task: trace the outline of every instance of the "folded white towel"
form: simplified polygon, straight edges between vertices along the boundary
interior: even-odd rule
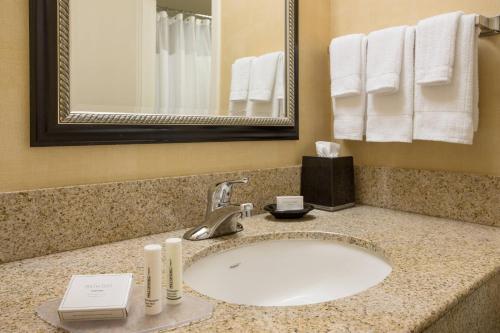
[[[246,99],[245,101],[230,101],[229,106],[229,114],[230,116],[241,117],[246,117],[247,115],[247,107],[248,103]]]
[[[246,57],[238,59],[233,63],[232,68],[230,99],[232,101],[243,101],[248,99],[250,78],[250,72],[252,67],[252,63],[255,59],[255,57]]]
[[[271,101],[276,80],[276,76],[278,65],[278,61],[283,52],[276,52],[263,55],[255,59],[252,64],[250,86],[249,99],[253,101]]]
[[[284,52],[280,52],[278,60],[278,65],[276,76],[275,87],[273,99],[273,117],[285,117],[286,113],[284,108],[285,104],[284,100],[285,98],[285,85],[286,79],[285,74],[286,76],[285,65],[285,56]]]
[[[475,26],[475,14],[463,15],[460,19],[457,35],[455,58],[452,81],[449,85],[429,86],[415,85],[415,107],[414,130],[414,139],[423,140],[442,141],[454,143],[472,144],[474,131],[477,127],[478,109],[477,42],[479,31]]]
[[[363,34],[352,34],[333,39],[330,45],[330,63],[331,85],[331,96],[337,98],[360,95],[364,84],[361,77],[364,70],[362,70],[362,42],[365,37]]]
[[[367,65],[367,75],[366,90],[368,94],[387,93],[394,93],[398,91],[400,83],[400,78],[403,55],[403,48],[405,37],[406,26],[398,26],[372,32],[368,36]]]
[[[479,50],[478,44],[479,40],[478,39],[480,32],[480,28],[476,27],[474,39],[473,52],[474,50],[474,55],[473,71],[474,69],[473,78],[473,82],[474,88],[472,100],[473,100],[473,120],[474,132],[478,132],[479,120],[479,67],[478,48]],[[477,16],[475,13],[474,18]]]
[[[416,46],[415,71],[416,83],[422,85],[436,85],[449,84],[453,76],[453,70],[456,53],[456,46],[457,30],[460,18],[464,14],[461,12],[455,12],[436,16],[422,20],[418,24],[416,30]]]
[[[285,95],[285,84],[286,80],[285,75],[286,75],[285,66],[285,56],[284,52],[279,52],[277,65],[276,78],[275,85],[275,89],[274,93],[276,98],[280,99],[284,99]]]
[[[284,52],[276,52],[277,58],[276,70],[274,84],[272,91],[272,96],[270,101],[264,101],[250,100],[248,103],[247,116],[252,117],[271,117],[276,118],[285,116],[284,106],[285,86],[285,59]],[[251,82],[253,82],[254,76],[251,77]]]
[[[366,56],[367,38],[363,37],[361,41],[360,53],[359,57],[360,61],[360,71],[361,75],[360,82],[360,92],[357,96],[343,97],[332,97],[334,112],[334,139],[361,140],[363,139],[365,128],[366,106],[365,76],[366,70]]]
[[[264,117],[268,118],[272,117],[276,117],[274,114],[274,110],[279,108],[279,101],[275,100],[274,100],[270,102],[264,102],[248,101],[247,109],[246,114],[247,117]]]
[[[398,92],[393,94],[368,94],[366,140],[377,142],[412,142],[414,101],[414,59],[415,31],[415,27],[409,27],[405,29],[404,45],[402,59],[402,67],[400,85]]]

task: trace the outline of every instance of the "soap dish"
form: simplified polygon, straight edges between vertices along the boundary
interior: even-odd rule
[[[41,305],[35,310],[38,317],[55,327],[60,328],[62,331],[72,333],[93,333],[97,332],[116,333],[126,333],[149,332],[165,331],[189,325],[191,323],[197,323],[212,317],[214,306],[212,303],[194,295],[184,294],[182,303],[175,305],[165,304],[163,310],[160,314],[152,316],[145,315],[144,296],[144,287],[136,285],[132,287],[130,298],[130,311],[126,319],[118,320],[73,321],[61,321],[58,315],[58,309],[62,299],[57,299],[46,302]],[[167,290],[163,290],[164,298]]]
[[[274,216],[277,219],[298,219],[303,217],[312,210],[315,208],[311,205],[306,203],[304,205],[304,209],[300,210],[276,211],[276,204],[270,204],[265,206],[264,209]]]

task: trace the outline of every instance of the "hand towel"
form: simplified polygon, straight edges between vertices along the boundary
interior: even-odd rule
[[[264,101],[268,102],[272,100],[275,83],[279,57],[284,53],[282,52],[275,52],[263,55],[255,59],[252,64],[249,97],[250,100],[255,101]]]
[[[429,86],[415,85],[415,107],[414,130],[414,139],[423,140],[441,141],[455,143],[472,144],[474,131],[477,127],[478,111],[478,83],[477,68],[478,64],[477,53],[477,42],[479,31],[475,25],[476,14],[463,15],[460,19],[457,37],[453,77],[449,85],[435,86]]]
[[[363,140],[363,136],[365,131],[366,101],[365,81],[366,77],[366,55],[367,39],[365,36],[361,41],[360,53],[359,57],[360,61],[360,71],[361,75],[360,80],[360,92],[357,96],[343,97],[333,97],[334,121],[334,139],[359,140]]]
[[[247,115],[247,108],[248,104],[247,100],[243,101],[230,101],[229,104],[229,114],[230,116],[239,117],[246,117]]]
[[[362,34],[353,34],[333,39],[330,45],[330,64],[331,86],[331,96],[337,98],[361,95],[364,84],[362,81],[362,53],[363,41],[366,37]]]
[[[286,94],[285,93],[286,84],[285,56],[284,52],[280,52],[278,60],[275,88],[273,100],[274,100],[273,109],[273,117],[285,117],[286,113],[284,108],[285,104],[285,98]]]
[[[391,94],[368,94],[366,140],[374,142],[412,142],[413,132],[414,90],[414,61],[415,31],[415,27],[408,27],[405,29],[400,86],[398,92]]]
[[[255,59],[255,57],[247,57],[238,59],[233,63],[232,68],[230,99],[232,101],[246,101],[249,93],[250,73],[252,67],[252,63]]]
[[[416,83],[422,85],[437,85],[450,84],[453,74],[454,63],[456,55],[456,47],[457,31],[460,19],[464,13],[461,12],[455,12],[436,16],[422,20],[417,24],[416,33],[416,46],[415,71]]]
[[[393,27],[373,32],[368,35],[367,64],[367,75],[366,90],[368,94],[389,93],[394,93],[398,91],[400,83],[400,79],[403,55],[403,50],[405,38],[406,26],[400,26],[398,27]]]
[[[276,71],[275,70],[274,84],[272,88],[272,95],[270,101],[262,101],[251,99],[248,101],[247,116],[252,117],[271,117],[275,118],[285,116],[284,104],[285,90],[285,57],[284,52],[274,52],[277,56]],[[255,71],[252,71],[251,80],[251,85],[253,85]]]
[[[279,115],[279,111],[280,101],[274,98],[271,102],[266,102],[248,101],[248,104],[246,114],[247,117],[264,117],[269,118],[273,117],[274,118],[279,116],[275,113],[277,109]]]
[[[473,71],[474,69],[473,78],[473,82],[474,88],[473,95],[472,100],[473,98],[473,116],[474,132],[478,132],[479,120],[479,69],[478,46],[478,42],[479,42],[478,38],[481,30],[477,27],[475,27],[474,46],[473,45],[474,56]],[[478,15],[476,14],[474,18]]]

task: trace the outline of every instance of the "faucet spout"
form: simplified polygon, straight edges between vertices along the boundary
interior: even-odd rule
[[[230,205],[226,207],[220,208],[214,211],[208,216],[206,218],[203,224],[188,231],[184,234],[184,239],[196,241],[207,239],[236,233],[243,230],[242,226],[239,222],[242,216],[241,210],[239,206]]]

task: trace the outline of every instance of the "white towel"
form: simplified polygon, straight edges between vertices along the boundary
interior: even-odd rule
[[[273,99],[273,117],[286,117],[285,103],[286,89],[286,81],[285,58],[285,52],[279,52],[281,53],[278,59],[278,67],[276,77],[275,89]]]
[[[376,142],[412,142],[414,101],[414,59],[415,31],[415,27],[409,27],[405,29],[403,54],[401,55],[402,59],[402,66],[400,84],[398,92],[393,94],[368,94],[366,140]]]
[[[474,73],[473,74],[473,86],[474,84],[472,101],[473,105],[473,120],[474,132],[478,132],[479,120],[479,59],[478,55],[479,47],[479,40],[478,40],[480,32],[480,28],[475,27],[474,35],[474,43],[473,47],[474,55],[473,53],[474,58],[473,69]],[[474,20],[477,16],[477,14],[474,14]]]
[[[272,100],[275,83],[279,57],[282,56],[283,52],[275,52],[263,55],[255,59],[252,64],[250,86],[249,99],[253,101],[265,101],[267,102]]]
[[[365,37],[363,34],[352,34],[333,39],[330,45],[330,63],[331,85],[331,96],[337,98],[361,95],[363,84],[362,80],[362,74],[365,70],[362,70],[362,42]]]
[[[246,57],[238,59],[233,63],[232,68],[230,99],[232,101],[245,101],[248,99],[250,78],[250,72],[252,67],[252,63],[256,57]]]
[[[460,18],[464,14],[461,12],[455,12],[436,16],[422,20],[417,24],[416,33],[416,48],[415,71],[416,83],[422,85],[438,85],[449,84],[453,76],[453,71],[456,54],[456,46],[457,30]]]
[[[366,104],[365,78],[366,68],[366,56],[367,38],[363,37],[361,41],[360,53],[359,57],[361,78],[360,81],[360,92],[357,96],[343,97],[333,97],[334,119],[334,139],[363,140],[365,128]]]
[[[414,139],[423,140],[442,141],[454,143],[472,144],[474,132],[477,128],[478,110],[478,83],[477,68],[478,64],[477,53],[477,42],[479,31],[475,26],[475,14],[461,16],[457,36],[455,58],[452,81],[449,85],[433,86],[427,86],[415,85],[415,107],[414,130]]]
[[[233,63],[232,67],[231,90],[230,92],[229,115],[242,117],[246,116],[247,110],[247,103],[249,91],[250,77],[252,65],[253,61],[257,58],[253,57],[247,57],[238,59]]]
[[[394,93],[398,91],[400,83],[400,79],[403,55],[403,49],[405,38],[406,26],[400,26],[398,27],[393,27],[373,32],[368,35],[367,64],[367,75],[366,90],[368,94],[385,93]]]
[[[246,100],[244,101],[230,101],[229,106],[229,114],[230,116],[239,117],[246,117],[247,115],[247,106],[248,104]]]
[[[273,53],[273,55],[277,55],[277,61],[274,81],[274,85],[272,88],[272,96],[270,101],[249,100],[247,108],[247,117],[271,117],[275,118],[285,116],[284,106],[285,86],[285,57],[283,51]],[[251,84],[252,85],[254,78],[254,71],[252,71]]]

